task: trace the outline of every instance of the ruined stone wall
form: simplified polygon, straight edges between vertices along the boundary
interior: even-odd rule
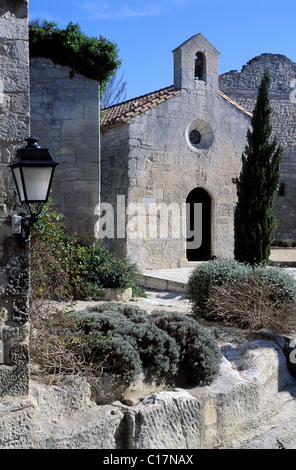
[[[283,146],[283,161],[281,165],[281,180],[284,185],[284,192],[278,195],[275,202],[274,213],[278,223],[274,236],[278,239],[296,239],[296,136],[295,132],[296,122],[296,105],[294,96],[296,73],[296,64],[283,55],[275,54],[263,54],[249,61],[240,72],[235,70],[221,75],[219,79],[219,86],[222,91],[247,109],[253,111],[256,101],[258,88],[264,73],[265,69],[269,69],[271,79],[270,94],[271,104],[273,109],[272,120],[273,132],[278,138],[279,143]]]
[[[97,217],[93,213],[99,201],[99,86],[97,82],[85,78],[78,74],[70,79],[70,68],[54,64],[51,60],[42,58],[33,58],[30,65],[31,101],[31,133],[40,139],[40,145],[48,147],[54,160],[60,163],[56,170],[52,188],[52,193],[55,209],[65,215],[65,223],[69,231],[75,231],[79,234],[93,234]]]
[[[0,5],[0,260],[0,397],[8,395],[26,395],[28,391],[29,378],[28,363],[29,359],[28,334],[28,304],[29,282],[29,251],[28,247],[21,249],[11,234],[11,217],[17,206],[16,191],[8,165],[14,159],[17,149],[24,145],[24,141],[29,135],[29,63],[28,40],[28,7],[27,0],[1,0]]]

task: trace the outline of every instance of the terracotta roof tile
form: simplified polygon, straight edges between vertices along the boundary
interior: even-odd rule
[[[101,127],[106,127],[116,123],[122,123],[127,121],[133,117],[138,115],[179,94],[180,94],[181,90],[177,88],[176,90],[173,85],[142,96],[111,106],[102,110]],[[220,96],[236,107],[236,108],[250,116],[252,116],[252,114],[222,92],[219,91]]]
[[[105,127],[113,124],[127,121],[133,117],[138,115],[150,109],[180,93],[180,89],[175,89],[174,86],[170,86],[151,93],[111,106],[102,110],[103,117],[101,119],[101,127]]]

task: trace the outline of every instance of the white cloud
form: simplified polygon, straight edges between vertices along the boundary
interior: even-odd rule
[[[108,0],[102,1],[90,0],[79,6],[93,18],[102,19],[110,19],[131,18],[152,16],[156,16],[164,13],[174,6],[184,6],[184,4],[193,1],[191,0],[162,0],[145,2],[145,6],[139,6],[140,1],[130,0],[125,0],[124,5],[122,0]]]

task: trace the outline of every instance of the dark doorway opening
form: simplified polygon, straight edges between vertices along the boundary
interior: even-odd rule
[[[189,194],[186,200],[186,256],[188,261],[205,261],[211,259],[211,196],[202,188],[194,188]]]

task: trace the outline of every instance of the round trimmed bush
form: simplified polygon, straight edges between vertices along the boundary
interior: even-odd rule
[[[202,326],[195,320],[183,314],[176,312],[169,313],[164,311],[153,311],[151,317],[151,321],[153,321],[158,328],[167,332],[170,336],[174,338],[180,348],[180,355],[178,375],[176,381],[183,384],[192,385],[205,385],[211,383],[217,376],[220,370],[221,356],[220,350],[216,342],[207,329]]]
[[[146,378],[161,379],[171,382],[178,371],[179,348],[174,338],[150,323],[146,312],[146,321],[144,321],[144,311],[139,310],[135,307],[126,309],[127,317],[125,313],[125,308],[120,304],[110,304],[106,303],[80,312],[76,312],[72,317],[83,334],[84,340],[87,346],[88,356],[98,361],[105,357],[106,364],[105,369],[115,374],[124,375],[127,381],[134,381],[142,370],[146,373]],[[127,370],[124,363],[118,359],[121,356],[126,360],[131,360],[131,371]],[[106,358],[105,351],[112,348],[112,354]],[[102,343],[101,337],[111,339]],[[137,366],[140,359],[141,369]],[[135,352],[131,355],[131,347]],[[117,360],[113,360],[116,353]],[[112,345],[112,339],[116,341]]]
[[[291,319],[290,325],[294,324],[294,318],[296,310],[296,283],[294,278],[281,268],[258,265],[254,267],[234,260],[215,260],[196,267],[189,278],[187,296],[192,305],[192,309],[195,314],[208,320],[226,322],[230,325],[246,328],[262,324],[267,328],[269,323],[271,329],[279,324],[282,315],[283,322],[287,323],[287,317]]]
[[[221,285],[227,283],[239,281],[241,282],[247,281],[251,271],[251,267],[245,264],[237,262],[236,260],[215,260],[202,264],[196,267],[191,274],[188,281],[186,293],[187,297],[191,303],[193,312],[203,317],[205,313],[205,304],[208,298],[210,291],[212,285]]]

